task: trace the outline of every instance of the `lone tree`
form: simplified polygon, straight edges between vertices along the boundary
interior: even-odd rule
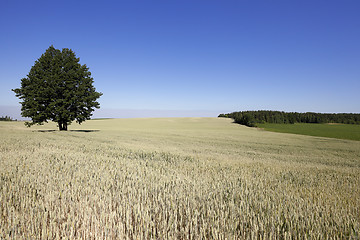
[[[76,58],[75,53],[70,49],[65,48],[61,51],[50,46],[46,51],[34,64],[26,78],[21,79],[21,87],[16,89],[12,89],[21,100],[22,98],[21,106],[22,116],[31,118],[33,121],[24,123],[29,127],[35,124],[41,125],[49,120],[57,122],[60,131],[66,131],[69,124],[75,120],[80,124],[84,121],[90,119],[95,108],[99,108],[100,104],[96,100],[103,94],[95,91],[93,84],[93,79],[87,66],[79,64],[79,58]]]

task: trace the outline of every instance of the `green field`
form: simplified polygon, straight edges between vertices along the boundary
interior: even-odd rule
[[[257,124],[258,127],[268,131],[287,133],[301,134],[304,135],[324,137],[343,139],[355,140],[360,141],[360,125],[348,124],[315,124],[307,123],[285,124],[280,124],[266,123],[264,124]]]
[[[356,141],[269,132],[232,123],[232,119],[216,118],[169,118],[145,119],[101,119],[88,121],[81,125],[73,124],[68,132],[58,132],[55,123],[27,128],[20,122],[0,122],[0,239],[260,239],[356,239],[360,237],[360,143]]]

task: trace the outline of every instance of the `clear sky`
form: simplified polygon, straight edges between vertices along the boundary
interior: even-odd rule
[[[266,110],[330,112],[360,112],[360,0],[333,1],[307,0],[260,1],[240,0],[213,1],[209,0],[182,0],[58,1],[31,1],[1,0],[0,5],[0,115],[11,114],[16,118],[20,117],[19,101],[10,89],[20,87],[20,79],[25,77],[34,63],[51,44],[58,49],[71,48],[83,64],[89,67],[94,79],[94,87],[104,95],[100,98],[101,109],[95,112],[94,117],[216,116],[220,113],[245,110]]]

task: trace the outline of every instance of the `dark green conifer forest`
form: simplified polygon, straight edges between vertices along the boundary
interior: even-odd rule
[[[251,127],[255,127],[257,124],[264,123],[294,124],[295,123],[332,123],[355,124],[360,124],[360,114],[350,113],[321,113],[307,112],[305,113],[291,112],[275,111],[262,110],[258,111],[243,111],[235,112],[224,114],[220,114],[218,117],[232,118],[237,123]]]

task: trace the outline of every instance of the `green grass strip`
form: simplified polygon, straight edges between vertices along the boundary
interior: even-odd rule
[[[343,139],[355,140],[360,141],[360,125],[344,124],[314,124],[308,123],[286,124],[278,124],[266,123],[264,124],[258,124],[258,127],[263,129],[267,131],[298,134],[314,136],[334,138]]]

